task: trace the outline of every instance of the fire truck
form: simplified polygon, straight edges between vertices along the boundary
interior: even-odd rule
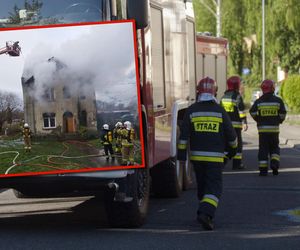
[[[10,56],[14,56],[12,57],[19,56],[21,51],[21,47],[19,45],[19,41],[15,41],[17,42],[6,42],[6,46],[2,48],[0,48],[0,55],[3,54],[8,54]]]
[[[43,196],[55,192],[88,191],[93,194],[104,193],[103,199],[107,209],[108,218],[112,226],[138,227],[144,223],[148,209],[150,192],[161,197],[178,197],[182,190],[188,189],[192,181],[191,167],[188,160],[185,166],[180,165],[176,158],[176,147],[180,124],[187,107],[195,101],[196,95],[195,91],[197,79],[205,75],[219,79],[220,75],[218,70],[207,72],[212,68],[207,64],[213,61],[217,66],[220,62],[214,58],[218,55],[212,47],[209,54],[201,50],[198,46],[202,38],[196,38],[194,16],[192,1],[188,0],[87,0],[83,1],[57,0],[44,0],[43,5],[38,14],[31,20],[24,9],[18,24],[8,23],[2,24],[3,28],[7,27],[37,24],[45,25],[50,20],[72,23],[96,21],[104,21],[134,19],[136,23],[139,74],[141,94],[141,104],[146,168],[128,169],[113,171],[100,171],[96,172],[0,178],[0,188],[12,188],[16,190],[18,195],[29,196]],[[204,68],[201,72],[196,70],[200,67]],[[47,21],[43,20],[43,15],[47,16]],[[223,84],[226,77],[219,81]],[[197,63],[201,55],[203,60]],[[203,43],[209,44],[210,40]],[[57,13],[59,9],[64,11]],[[226,67],[222,70],[226,73]],[[121,192],[124,196],[120,196]]]

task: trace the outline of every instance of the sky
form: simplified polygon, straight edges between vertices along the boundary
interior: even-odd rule
[[[0,48],[4,47],[7,41],[18,41],[22,51],[21,57],[11,57],[5,54],[0,55],[0,91],[7,91],[12,92],[22,97],[21,76],[29,77],[32,74],[45,80],[53,75],[53,70],[46,61],[53,56],[67,65],[70,74],[88,75],[92,76],[92,82],[96,92],[96,96],[97,100],[108,101],[113,101],[119,103],[127,103],[137,98],[137,92],[133,36],[133,29],[131,23],[112,23],[108,24],[84,25],[69,27],[63,27],[32,29],[19,29],[9,31],[4,29],[0,31]]]

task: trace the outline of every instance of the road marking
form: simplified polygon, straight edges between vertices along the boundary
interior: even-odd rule
[[[258,174],[259,172],[259,170],[252,170],[244,171],[246,170],[243,170],[239,171],[229,171],[223,172],[224,175],[228,175],[241,174]],[[284,173],[300,172],[300,168],[285,168],[283,169],[279,169],[279,173],[286,172]],[[272,173],[271,169],[270,171],[269,169],[269,173]]]

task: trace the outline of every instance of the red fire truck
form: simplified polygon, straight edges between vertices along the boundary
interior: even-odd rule
[[[40,196],[47,195],[57,192],[70,192],[76,190],[87,190],[96,195],[99,191],[105,191],[104,199],[107,209],[109,220],[113,226],[139,226],[144,223],[148,209],[150,188],[155,195],[166,197],[178,197],[182,189],[187,189],[191,182],[191,167],[188,162],[185,166],[180,166],[176,158],[176,144],[178,136],[178,127],[183,117],[186,108],[195,101],[195,91],[197,79],[207,74],[223,82],[225,78],[220,78],[219,71],[215,70],[214,74],[205,70],[211,70],[211,66],[206,66],[212,61],[218,65],[219,61],[214,59],[217,55],[212,47],[208,55],[198,47],[196,55],[196,39],[194,17],[192,1],[188,0],[84,0],[79,1],[61,0],[44,0],[41,8],[35,13],[27,13],[25,8],[20,11],[20,18],[17,24],[7,22],[0,23],[0,27],[4,28],[14,26],[39,24],[44,25],[51,20],[66,22],[70,23],[132,19],[136,20],[140,85],[141,89],[141,102],[146,168],[114,171],[103,171],[84,173],[0,178],[0,188],[14,188],[18,196]],[[11,9],[3,10],[3,6],[9,6],[13,7],[14,1],[3,0],[9,4],[0,5],[1,13],[9,13]],[[203,59],[197,67],[196,59],[202,53]],[[198,67],[204,67],[202,72],[195,72]],[[117,195],[121,193],[125,193],[124,197]],[[221,71],[226,73],[226,68]],[[204,42],[209,44],[208,40]]]

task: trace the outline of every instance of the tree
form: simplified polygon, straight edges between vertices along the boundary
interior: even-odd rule
[[[221,8],[222,8],[222,32],[223,36],[229,40],[229,65],[231,66],[229,72],[231,74],[237,74],[241,75],[242,73],[244,57],[244,48],[243,43],[244,45],[245,29],[245,10],[244,1],[237,1],[239,2],[228,0],[223,0]]]
[[[9,22],[15,24],[19,24],[21,21],[19,15],[19,10],[21,10],[17,7],[16,3],[13,8],[13,12],[9,12]]]
[[[20,98],[15,94],[13,93],[4,92],[0,92],[0,133],[2,132],[2,128],[5,121],[6,122],[11,123],[14,116],[14,115],[19,113],[22,107],[22,102]]]
[[[26,9],[28,13],[27,18],[29,20],[35,15],[39,15],[40,11],[41,7],[42,9],[43,3],[44,2],[37,0],[32,0],[31,4],[30,2],[29,4],[28,0],[25,0],[24,4],[24,8]]]
[[[215,35],[216,33],[216,20],[212,13],[208,11],[204,5],[199,1],[201,0],[193,0],[193,4],[195,12],[196,24],[196,30],[199,32],[205,32],[207,31]],[[209,1],[205,0],[205,1],[209,7],[213,9],[214,7],[212,1]]]

